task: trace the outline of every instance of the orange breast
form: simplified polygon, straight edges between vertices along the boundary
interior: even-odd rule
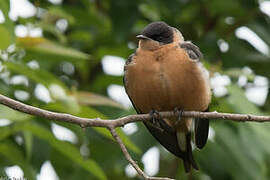
[[[132,62],[126,68],[126,84],[127,92],[137,108],[143,113],[148,113],[153,109],[160,111],[172,110],[176,107],[185,110],[196,110],[201,111],[206,110],[209,104],[211,96],[208,80],[204,74],[198,63],[190,60],[187,54],[183,49],[179,48],[174,44],[170,44],[163,48],[153,51],[138,50]]]

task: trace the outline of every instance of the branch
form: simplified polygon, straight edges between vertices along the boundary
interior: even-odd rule
[[[0,103],[18,111],[52,120],[55,120],[63,122],[68,122],[79,125],[83,127],[121,127],[128,123],[142,121],[146,121],[151,119],[152,117],[148,114],[133,115],[129,115],[124,117],[112,120],[103,120],[99,118],[92,119],[79,117],[68,114],[62,113],[58,113],[45,110],[22,103],[7,97],[0,94]],[[246,114],[234,114],[228,113],[208,112],[184,111],[182,115],[184,117],[202,118],[211,119],[219,119],[236,121],[241,122],[249,121],[260,122],[266,122],[270,121],[270,116],[261,116]],[[165,112],[159,112],[160,117],[165,118],[172,117],[178,115],[171,111]]]
[[[118,135],[117,134],[115,130],[115,128],[110,128],[112,129],[109,129],[112,135],[119,145],[125,157],[131,165],[132,165],[139,175],[143,177],[144,179],[149,180],[174,180],[169,178],[154,177],[150,177],[145,174],[140,168],[137,164],[131,157],[122,141]]]
[[[52,112],[28,105],[14,100],[0,94],[0,103],[9,107],[15,110],[29,114],[42,117],[47,119],[60,121],[63,122],[67,122],[79,125],[82,127],[105,127],[109,129],[112,135],[119,145],[124,155],[127,160],[135,169],[140,176],[147,180],[171,180],[173,179],[166,178],[150,177],[145,174],[131,157],[128,152],[125,146],[120,138],[117,134],[115,130],[116,127],[120,127],[132,122],[146,121],[152,118],[149,114],[131,115],[116,119],[112,120],[103,120],[99,118],[93,119],[77,117],[69,114]],[[189,117],[207,119],[216,119],[231,120],[239,122],[253,121],[254,122],[270,122],[270,116],[260,116],[245,114],[232,114],[228,113],[208,112],[184,111],[182,115],[184,117]],[[178,115],[175,112],[170,111],[166,112],[159,112],[160,117],[165,118],[176,116]]]

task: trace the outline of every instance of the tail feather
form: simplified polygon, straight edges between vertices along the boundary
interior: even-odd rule
[[[195,121],[195,143],[198,148],[201,149],[204,147],[207,142],[209,130],[209,120],[207,119],[202,119],[196,118]],[[208,112],[208,108],[207,110],[204,112]]]
[[[197,170],[199,170],[198,166],[196,162],[193,157],[192,153],[191,140],[191,134],[190,132],[186,134],[186,140],[187,150],[185,154],[186,154],[183,160],[184,161],[184,165],[185,171],[186,173],[190,172],[190,171],[192,167]]]
[[[191,168],[191,164],[189,160],[187,159],[183,159],[184,164],[183,162],[184,166],[184,168],[186,173],[190,172]]]
[[[151,133],[160,143],[162,145],[169,151],[178,157],[182,159],[183,159],[184,167],[186,172],[190,172],[192,168],[198,170],[198,167],[192,155],[191,138],[191,133],[189,132],[184,132],[172,131],[172,128],[170,128],[169,123],[167,126],[163,121],[162,119],[158,119],[159,121],[159,126],[161,127],[157,127],[157,125],[149,121],[145,122],[144,123],[147,128]]]

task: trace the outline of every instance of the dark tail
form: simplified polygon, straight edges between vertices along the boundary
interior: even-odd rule
[[[187,173],[190,172],[190,171],[192,167],[197,170],[199,170],[199,169],[196,162],[195,161],[192,154],[191,139],[191,133],[189,132],[186,136],[187,147],[187,151],[186,154],[183,159],[184,163],[185,172]]]
[[[207,141],[208,137],[209,129],[209,120],[207,119],[202,119],[196,118],[195,121],[195,143],[198,148],[202,149],[205,145]],[[204,112],[208,112],[208,108],[207,110]]]

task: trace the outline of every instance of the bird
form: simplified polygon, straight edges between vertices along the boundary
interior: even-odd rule
[[[157,140],[163,146],[170,152],[183,160],[185,172],[190,172],[192,168],[198,170],[198,166],[192,155],[192,146],[191,142],[193,129],[194,129],[195,144],[200,150],[204,147],[208,139],[209,127],[209,119],[195,119],[181,116],[183,111],[208,111],[211,98],[211,92],[209,80],[209,74],[201,62],[202,54],[199,48],[190,41],[185,41],[183,35],[177,28],[173,27],[162,21],[149,23],[137,37],[139,41],[137,50],[127,58],[124,68],[124,75],[123,79],[125,90],[134,108],[138,114],[150,113],[153,118],[148,121],[144,121],[144,125]],[[162,111],[173,111],[179,115],[174,117],[168,118],[161,118],[158,113]]]

